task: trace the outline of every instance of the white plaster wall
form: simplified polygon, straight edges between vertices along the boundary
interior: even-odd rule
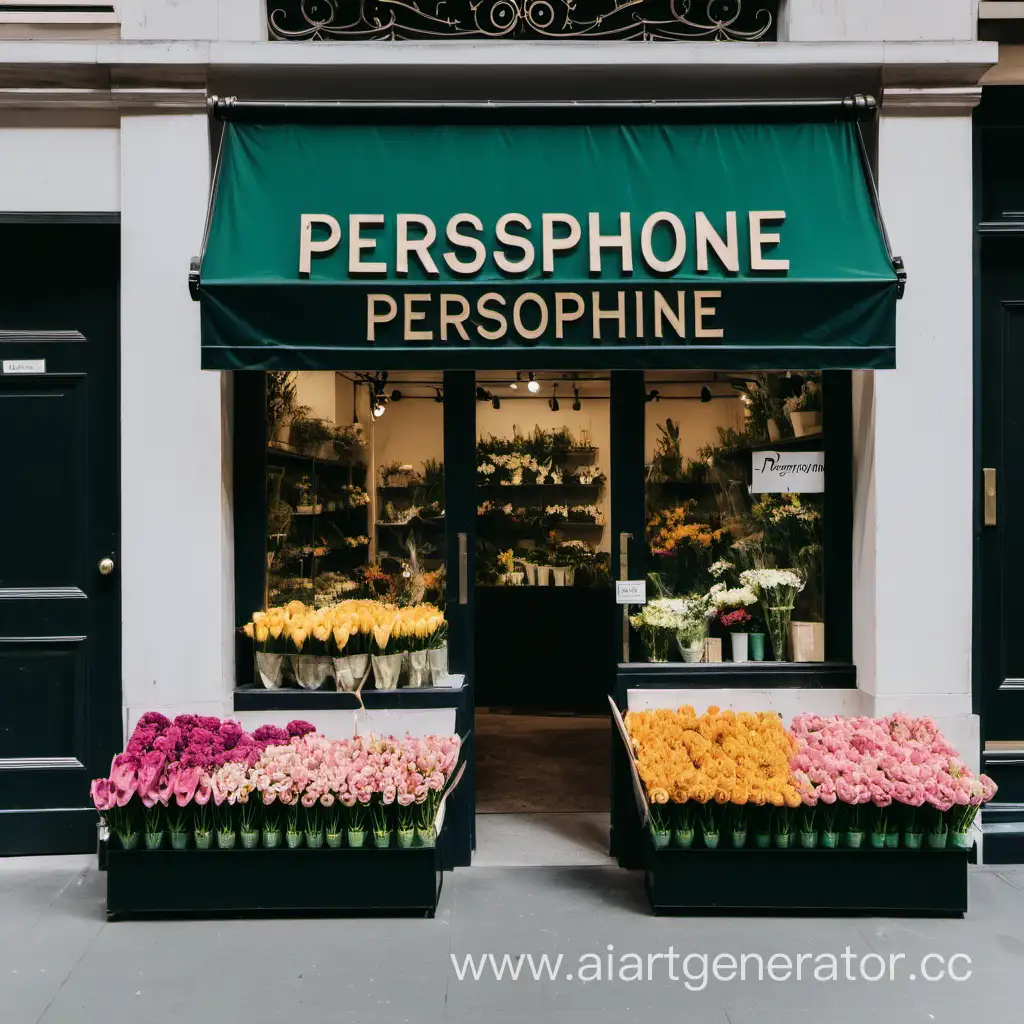
[[[191,301],[187,287],[188,259],[200,252],[209,187],[210,159],[206,114],[181,115],[125,117],[122,122],[121,159],[122,203],[121,325],[123,672],[127,718],[147,709],[222,713],[233,671],[232,619],[233,579],[228,431],[225,375],[200,370],[199,305]]]
[[[0,127],[0,212],[117,212],[120,208],[120,134],[117,128],[84,128]]]
[[[785,0],[780,15],[779,38],[802,42],[905,41],[962,41],[976,39],[978,0]]]
[[[265,0],[120,0],[122,39],[157,40],[258,41],[267,39],[265,7]]]
[[[897,370],[876,372],[870,383],[860,377],[855,393],[857,543],[855,553],[854,639],[860,686],[875,698],[875,710],[967,716],[971,710],[972,548],[974,477],[972,459],[972,334],[973,330],[971,117],[967,115],[947,117],[881,117],[878,184],[894,252],[905,259],[910,281],[897,313]],[[942,174],[921,173],[921,168],[942,168]]]

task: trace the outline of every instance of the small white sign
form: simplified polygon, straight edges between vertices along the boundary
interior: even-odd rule
[[[824,452],[799,452],[757,451],[752,454],[752,493],[758,494],[771,493],[824,493]]]
[[[616,581],[616,604],[637,604],[641,605],[646,603],[646,580],[641,580]]]
[[[23,360],[3,360],[2,367],[4,374],[46,374],[46,363],[45,359],[25,359]]]

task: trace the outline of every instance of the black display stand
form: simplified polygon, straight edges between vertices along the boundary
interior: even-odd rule
[[[404,914],[434,917],[442,886],[441,836],[437,848],[339,849],[261,849],[125,851],[111,846],[106,853],[107,919],[112,921],[144,917],[210,917]]]
[[[938,850],[884,849],[709,849],[655,848],[650,832],[646,838],[645,884],[653,914],[663,914],[756,913],[777,914],[826,913],[836,915],[872,914],[961,917],[968,908],[967,868],[970,851],[955,849]]]

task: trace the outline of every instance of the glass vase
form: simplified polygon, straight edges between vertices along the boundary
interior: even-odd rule
[[[140,838],[140,833],[136,831],[131,832],[118,832],[118,839],[123,850],[130,851],[137,848]]]
[[[434,826],[430,826],[426,828],[420,827],[416,827],[416,835],[418,842],[421,847],[434,847],[436,844],[437,834]]]
[[[772,605],[764,604],[763,608],[772,648],[773,660],[778,661],[784,661],[790,622],[793,610],[793,604],[784,604]]]
[[[145,845],[147,850],[151,851],[160,849],[163,845],[164,835],[163,831],[145,832]]]
[[[396,834],[398,847],[405,849],[412,848],[415,836],[415,829],[411,828],[398,828]]]
[[[327,831],[325,834],[325,838],[328,848],[333,849],[339,849],[343,846],[344,834],[340,832],[335,832]]]
[[[673,833],[673,838],[675,845],[681,848],[688,849],[692,847],[694,841],[695,833],[693,829],[675,829]]]
[[[223,850],[231,850],[235,848],[237,837],[235,830],[218,830],[216,836],[218,849]]]
[[[374,842],[374,846],[379,849],[384,849],[390,847],[391,835],[390,830],[375,830],[373,834]]]
[[[950,833],[952,840],[952,846],[958,849],[970,849],[972,842],[970,832],[964,832],[954,831]]]
[[[715,832],[703,831],[703,838],[704,844],[707,849],[715,849],[718,847],[719,839],[719,833]]]
[[[170,841],[172,849],[178,851],[186,850],[188,845],[188,833],[181,831],[175,831],[170,833]]]
[[[849,830],[846,834],[846,845],[852,849],[861,849],[864,835],[863,831],[857,830]]]
[[[927,837],[927,844],[930,849],[945,849],[947,842],[947,832],[930,832]]]
[[[277,828],[264,828],[262,832],[262,844],[265,849],[275,849],[279,847],[281,843],[282,835],[281,830]]]
[[[644,631],[642,637],[648,661],[652,663],[667,663],[669,647],[674,635],[672,631],[663,629],[649,629]]]
[[[301,847],[303,839],[303,832],[288,830],[285,834],[286,845],[288,849],[297,849]]]
[[[209,830],[196,829],[193,835],[195,846],[197,850],[209,850],[212,844],[213,834]]]
[[[770,847],[771,843],[771,834],[759,832],[755,836],[755,845],[757,849],[766,849]]]
[[[905,848],[919,850],[921,847],[923,837],[923,833],[905,832],[903,842]]]
[[[317,849],[322,848],[324,841],[324,833],[322,829],[305,830],[305,839],[307,848],[312,849]]]
[[[821,847],[828,849],[836,849],[839,845],[839,833],[835,831],[826,830],[821,833]]]
[[[660,849],[668,847],[670,843],[672,834],[669,830],[656,829],[652,827],[651,832],[655,848]]]
[[[731,834],[733,849],[741,849],[746,846],[747,832],[745,829],[734,829]]]
[[[816,831],[802,831],[799,835],[801,849],[815,849],[818,844],[818,835]]]
[[[365,843],[366,834],[364,830],[349,829],[347,832],[347,838],[349,847],[356,849],[362,848]]]

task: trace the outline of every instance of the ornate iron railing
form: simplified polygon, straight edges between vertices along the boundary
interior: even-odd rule
[[[270,38],[280,40],[355,40],[480,39],[696,40],[716,41],[775,40],[779,0],[266,0]]]

